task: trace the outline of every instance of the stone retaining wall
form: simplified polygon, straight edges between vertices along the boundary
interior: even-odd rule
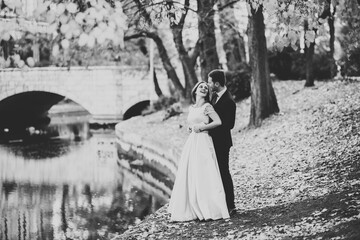
[[[156,141],[152,139],[148,139],[133,133],[126,133],[122,131],[119,127],[121,123],[120,123],[115,126],[116,131],[117,143],[120,148],[127,152],[133,151],[139,154],[154,168],[170,177],[174,182],[177,169],[177,164],[178,164],[176,160],[180,158],[181,153],[178,149],[174,148],[170,148],[164,144]]]

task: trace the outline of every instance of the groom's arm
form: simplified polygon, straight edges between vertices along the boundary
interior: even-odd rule
[[[234,125],[235,125],[236,111],[236,106],[235,102],[231,101],[230,102],[229,106],[230,105],[228,113],[229,114],[228,119],[229,117],[229,121],[228,125],[229,129],[233,129]]]
[[[227,129],[231,129],[234,127],[235,123],[236,109],[236,104],[232,101],[230,100],[225,102],[223,108],[221,108],[221,112],[222,118],[221,117],[222,122],[222,126]]]

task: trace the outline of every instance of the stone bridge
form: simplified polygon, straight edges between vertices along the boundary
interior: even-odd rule
[[[0,116],[2,117],[14,111],[26,111],[25,107],[21,110],[21,106],[26,106],[27,103],[36,100],[35,104],[44,106],[39,111],[47,111],[50,107],[58,102],[62,99],[67,98],[75,102],[80,105],[92,115],[93,119],[97,119],[101,121],[114,121],[122,119],[126,111],[134,105],[144,101],[150,101],[156,99],[152,77],[152,73],[145,67],[112,67],[82,67],[60,68],[56,67],[20,69],[6,69],[0,70]],[[11,99],[17,99],[17,107],[6,108]],[[160,85],[166,85],[166,78],[157,72]]]

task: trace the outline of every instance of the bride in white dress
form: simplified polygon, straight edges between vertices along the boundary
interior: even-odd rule
[[[188,221],[197,219],[202,220],[211,220],[229,218],[225,195],[212,140],[207,131],[208,130],[221,125],[221,120],[209,102],[209,89],[206,82],[198,82],[192,90],[192,94],[195,104],[189,107],[189,112],[187,120],[191,132],[184,146],[178,166],[177,174],[172,192],[168,210],[171,215],[170,221]]]

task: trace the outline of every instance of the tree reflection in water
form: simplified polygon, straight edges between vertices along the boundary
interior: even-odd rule
[[[39,160],[51,158],[55,158],[69,153],[72,149],[76,148],[76,144],[70,140],[58,139],[54,139],[50,141],[35,141],[29,144],[29,142],[15,142],[11,144],[1,145],[5,148],[8,148],[8,151],[19,157],[30,160],[34,160],[35,159]],[[82,143],[77,143],[80,144]]]
[[[88,140],[79,142],[64,140],[58,140],[50,142],[29,144],[19,143],[0,145],[0,182],[1,186],[0,191],[0,239],[108,239],[116,234],[124,231],[147,215],[155,211],[167,202],[169,195],[154,184],[146,183],[140,175],[141,169],[128,170],[118,165],[117,151],[113,137],[99,135],[93,137]],[[153,173],[148,176],[157,176],[157,173]],[[147,169],[146,168],[146,173],[154,170]],[[162,186],[169,185],[162,182]]]
[[[66,184],[64,184],[62,190],[62,195],[61,212],[61,220],[62,224],[61,228],[64,233],[66,233],[68,226],[66,214],[66,203],[68,198],[69,192],[69,186]]]

